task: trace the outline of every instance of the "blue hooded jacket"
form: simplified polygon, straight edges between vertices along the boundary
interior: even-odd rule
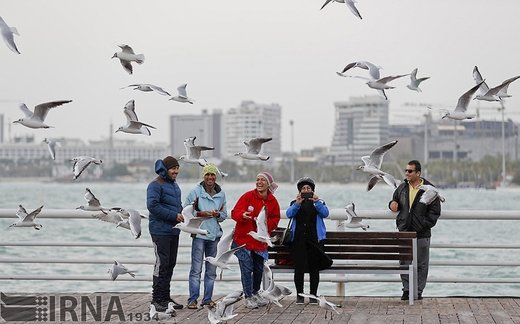
[[[147,188],[147,208],[149,212],[149,231],[151,235],[159,235],[168,236],[179,235],[180,230],[172,227],[177,224],[177,214],[182,212],[181,194],[181,190],[176,182],[168,177],[166,168],[162,160],[155,161],[155,171],[159,176],[150,183]]]

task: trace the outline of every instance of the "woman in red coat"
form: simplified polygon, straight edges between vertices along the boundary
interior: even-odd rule
[[[245,246],[234,253],[239,261],[243,289],[245,297],[245,306],[249,308],[256,308],[259,306],[264,306],[268,303],[258,295],[263,273],[263,266],[268,257],[267,244],[257,240],[248,234],[250,231],[257,232],[256,217],[265,206],[267,230],[269,234],[277,228],[280,218],[280,207],[278,202],[273,194],[278,186],[274,181],[272,175],[267,172],[262,172],[257,175],[255,189],[248,191],[241,196],[234,207],[231,213],[232,220],[236,220],[232,248],[246,244]]]

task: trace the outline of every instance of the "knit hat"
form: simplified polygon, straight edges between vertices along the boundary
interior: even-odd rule
[[[313,179],[309,177],[303,177],[299,179],[297,183],[297,188],[299,193],[304,185],[309,185],[314,192],[315,188],[315,183]]]
[[[262,177],[266,179],[268,184],[269,190],[272,193],[274,193],[278,187],[278,186],[274,181],[273,176],[269,173],[265,171],[258,173],[257,177]]]
[[[202,169],[202,175],[204,176],[209,173],[212,174],[218,175],[219,174],[218,169],[214,164],[207,163]]]
[[[168,170],[174,167],[178,167],[179,165],[177,159],[171,156],[168,156],[163,159],[163,162],[167,170]]]

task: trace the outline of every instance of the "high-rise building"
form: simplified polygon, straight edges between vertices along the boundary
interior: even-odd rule
[[[389,132],[389,102],[380,96],[365,96],[363,97],[351,97],[349,101],[334,103],[335,109],[335,127],[331,147],[327,159],[327,164],[337,165],[360,164],[362,156],[370,154],[373,149],[389,140],[388,136]]]
[[[223,140],[224,154],[223,158],[231,158],[235,153],[244,151],[245,149],[243,142],[258,137],[271,137],[272,140],[262,145],[262,153],[273,156],[281,156],[281,106],[277,104],[260,104],[253,101],[243,101],[238,108],[230,108],[224,116],[223,128],[224,132]]]
[[[220,158],[222,153],[222,111],[216,108],[211,115],[204,109],[201,115],[174,115],[170,116],[170,140],[171,154],[176,157],[185,154],[184,140],[189,137],[196,136],[195,144],[214,147],[215,149],[202,152],[202,157],[209,157]]]

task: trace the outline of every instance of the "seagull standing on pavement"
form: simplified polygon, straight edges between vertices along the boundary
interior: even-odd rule
[[[270,157],[266,155],[261,155],[260,152],[262,148],[262,144],[268,142],[272,140],[272,138],[253,138],[246,142],[246,141],[243,142],[246,147],[246,152],[241,152],[233,154],[240,157],[244,159],[252,160],[256,160],[267,161]]]
[[[417,78],[417,73],[418,69],[416,68],[415,68],[410,75],[410,80],[411,78],[410,84],[407,85],[407,88],[414,91],[421,92],[423,91],[419,88],[420,83],[430,78],[431,77],[427,77]]]
[[[173,96],[168,100],[172,100],[183,103],[188,103],[193,104],[194,102],[194,100],[188,97],[186,89],[187,85],[188,84],[182,84],[177,88],[178,94],[177,96]]]
[[[131,134],[141,134],[149,136],[152,135],[148,127],[155,129],[155,127],[145,123],[139,121],[135,111],[135,100],[131,100],[126,103],[123,111],[125,115],[127,120],[127,125],[119,127],[116,131],[116,133],[120,131]]]
[[[93,164],[100,165],[102,162],[102,160],[87,156],[80,156],[70,159],[74,162],[73,169],[73,175],[74,173],[73,180],[75,180],[79,178],[79,177],[86,168],[93,163]]]
[[[345,207],[347,215],[347,220],[340,222],[339,226],[344,226],[350,228],[360,228],[366,231],[370,226],[362,223],[363,219],[369,218],[367,217],[361,217],[356,214],[355,209],[355,204],[352,202]]]
[[[114,264],[112,264],[111,268],[108,269],[108,273],[110,274],[110,278],[114,281],[119,275],[126,274],[128,273],[131,277],[135,278],[135,274],[133,270],[128,270],[123,264],[118,262],[119,261],[114,261]]]
[[[192,136],[185,139],[184,144],[186,150],[186,154],[179,157],[179,159],[187,163],[197,164],[203,167],[208,163],[205,159],[201,158],[201,152],[207,150],[213,150],[216,148],[212,147],[195,145],[194,140],[195,142],[196,136]]]
[[[326,0],[326,2],[324,3],[320,9],[320,10],[324,8],[327,4],[333,1],[340,3],[344,3],[353,14],[360,19],[362,19],[362,18],[358,10],[355,5],[355,3],[358,1],[354,0]]]
[[[397,181],[392,175],[381,170],[382,161],[384,156],[386,152],[392,148],[398,141],[394,140],[377,148],[372,152],[370,156],[366,156],[360,157],[364,163],[364,165],[358,167],[358,170],[368,173],[372,175],[367,186],[367,191],[370,191],[379,181],[383,180],[390,186],[395,189],[398,185]]]
[[[120,89],[122,89],[130,87],[134,87],[133,90],[139,90],[145,92],[149,92],[153,91],[159,94],[167,96],[171,96],[170,93],[169,93],[160,87],[152,84],[132,84],[126,87]]]
[[[73,100],[62,100],[58,101],[55,101],[43,103],[38,105],[34,107],[34,112],[31,112],[23,102],[19,107],[25,115],[24,117],[12,122],[21,124],[27,127],[36,129],[39,128],[48,128],[52,127],[45,124],[44,122],[47,115],[50,109],[70,102]]]
[[[15,223],[10,225],[9,227],[32,227],[37,230],[39,230],[44,226],[42,225],[34,222],[36,217],[41,211],[44,206],[43,205],[28,214],[25,208],[20,204],[19,207],[18,211],[16,212],[16,216],[18,216],[19,220]]]
[[[46,138],[42,141],[45,142],[47,144],[48,148],[50,154],[52,159],[55,160],[55,147],[57,146],[61,146],[60,142],[58,142],[54,140]]]
[[[335,313],[340,314],[338,310],[336,308],[339,306],[335,304],[326,300],[325,296],[321,295],[318,297],[314,296],[316,295],[300,293],[298,294],[303,297],[312,298],[318,301],[320,307],[325,309],[325,320],[327,317],[327,311],[330,311],[331,319],[332,320],[333,320],[332,315],[332,311],[337,312]]]
[[[133,74],[133,68],[131,64],[131,62],[135,62],[139,64],[145,63],[144,62],[145,58],[143,54],[138,54],[136,55],[131,47],[123,44],[124,45],[118,45],[122,50],[122,51],[114,53],[115,54],[111,57],[113,58],[117,58],[121,61],[120,62],[123,67],[129,74]]]
[[[199,228],[203,221],[207,219],[207,217],[196,217],[194,214],[194,205],[193,203],[184,207],[181,213],[183,217],[183,221],[175,225],[174,228],[177,228],[184,232],[192,234],[196,234],[207,235],[209,231]]]
[[[14,41],[14,37],[13,34],[20,36],[16,28],[8,26],[2,18],[1,16],[0,19],[0,32],[5,43],[8,47],[9,49],[18,54],[20,54],[20,53]]]

